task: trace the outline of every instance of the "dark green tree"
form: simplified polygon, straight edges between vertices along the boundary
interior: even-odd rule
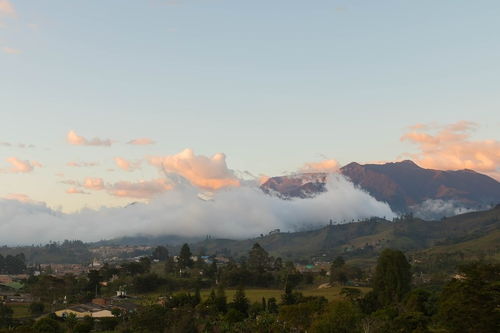
[[[41,302],[34,302],[30,304],[29,309],[31,314],[34,315],[39,315],[43,313],[44,309],[44,304]]]
[[[165,262],[164,269],[165,273],[170,274],[175,272],[176,270],[176,264],[174,261],[173,257],[168,257]]]
[[[270,297],[267,302],[267,311],[270,313],[278,313],[278,307],[276,298],[272,297]]]
[[[225,295],[225,291],[223,286],[221,285],[219,285],[216,292],[215,304],[218,312],[225,313],[227,310],[227,296]]]
[[[379,303],[384,306],[402,301],[403,297],[411,290],[411,277],[412,279],[411,267],[403,253],[400,250],[386,249],[383,250],[378,259],[376,269],[373,280],[373,291]]]
[[[168,249],[166,247],[162,246],[158,246],[153,250],[152,257],[152,258],[160,261],[164,261],[168,259],[169,255]]]
[[[257,243],[255,243],[252,248],[249,252],[249,255],[247,263],[249,270],[258,274],[261,274],[265,272],[270,269],[270,259],[268,253]]]
[[[143,272],[149,272],[151,268],[151,259],[148,257],[143,257],[139,259],[139,263],[143,268]]]
[[[361,332],[361,318],[362,316],[360,311],[356,305],[349,301],[337,301],[330,305],[328,311],[315,320],[311,326],[311,332],[320,333],[354,333]]]
[[[59,322],[53,319],[48,317],[44,317],[36,322],[33,326],[33,331],[37,333],[60,333],[64,332],[64,330],[59,323]]]
[[[334,260],[331,265],[332,268],[340,268],[344,266],[345,265],[345,261],[342,256],[337,256]]]
[[[0,303],[0,328],[7,327],[8,327],[12,324],[13,312],[12,308],[11,308],[6,305],[2,303]]]
[[[242,313],[246,317],[248,313],[249,305],[249,301],[245,294],[243,287],[239,287],[236,291],[235,295],[234,296],[232,304],[231,302],[231,307]]]
[[[178,263],[179,267],[183,269],[185,268],[189,268],[193,266],[193,261],[191,258],[192,254],[190,249],[187,243],[186,243],[182,246],[178,259]]]
[[[500,328],[500,313],[499,309],[500,299],[500,265],[476,262],[460,267],[459,272],[460,279],[454,279],[445,286],[439,299],[438,317],[443,325],[451,332],[462,332],[466,333],[479,332],[498,332]]]

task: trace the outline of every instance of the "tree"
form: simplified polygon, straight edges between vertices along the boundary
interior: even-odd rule
[[[163,246],[157,246],[153,251],[152,255],[153,259],[159,260],[160,261],[164,261],[168,259],[169,255],[169,253],[167,248]]]
[[[168,321],[166,316],[168,309],[163,306],[154,304],[156,305],[148,306],[142,308],[131,316],[128,322],[130,328],[130,332],[138,332],[159,333],[164,332],[168,325]]]
[[[248,266],[249,270],[258,274],[261,274],[269,270],[270,266],[270,259],[268,253],[257,243],[255,243],[249,253],[248,262]]]
[[[178,264],[181,269],[193,267],[193,261],[191,258],[192,254],[189,247],[187,243],[186,243],[182,246],[178,259]]]
[[[436,304],[434,296],[429,291],[421,289],[415,289],[410,291],[405,298],[404,305],[405,311],[410,312],[419,312],[427,316],[432,316],[435,312]]]
[[[66,326],[69,330],[71,333],[76,325],[77,325],[78,321],[76,314],[72,313],[71,313],[64,318],[64,319]]]
[[[337,256],[332,263],[331,267],[336,269],[339,268],[340,268],[345,265],[345,261],[342,256]]]
[[[445,286],[439,299],[438,313],[438,317],[444,326],[451,332],[496,332],[500,326],[500,313],[497,308],[500,303],[500,265],[475,262],[459,268],[460,279],[454,279]]]
[[[283,267],[283,262],[281,257],[277,257],[274,262],[273,265],[273,269],[277,271],[281,270]]]
[[[127,262],[129,263],[125,263],[121,264],[122,269],[129,275],[133,275],[132,276],[140,274],[147,272],[145,263],[137,262]]]
[[[331,304],[330,309],[316,320],[313,323],[311,327],[311,332],[320,333],[353,333],[360,332],[361,317],[361,313],[357,307],[352,302],[346,301],[338,301]]]
[[[64,332],[64,331],[61,326],[57,321],[53,319],[48,317],[44,317],[36,322],[33,327],[34,332],[39,333],[60,333]]]
[[[155,273],[150,273],[148,274],[141,275],[134,277],[133,282],[133,286],[135,290],[140,293],[150,292],[154,291],[166,283],[165,279],[160,277]]]
[[[278,307],[277,303],[276,298],[272,297],[270,297],[267,302],[267,311],[270,313],[278,313]]]
[[[279,320],[284,322],[288,325],[300,332],[307,331],[307,328],[311,325],[312,318],[316,311],[316,307],[313,303],[306,302],[290,305],[282,305],[279,309]]]
[[[227,310],[227,298],[225,294],[225,291],[222,285],[219,285],[216,292],[215,303],[216,307],[218,312],[225,313]]]
[[[149,272],[151,268],[151,259],[148,257],[141,257],[139,260],[139,262],[143,268],[144,273],[145,272]]]
[[[237,289],[233,299],[233,302],[231,304],[232,308],[233,308],[242,313],[246,317],[248,313],[249,305],[249,301],[246,296],[243,287],[241,287]]]
[[[38,315],[43,313],[44,309],[44,304],[40,302],[34,302],[30,304],[29,309],[31,314],[34,315]]]
[[[12,323],[13,312],[12,308],[11,308],[6,305],[2,303],[0,303],[0,328],[5,327],[9,327]]]
[[[402,301],[403,297],[411,290],[411,267],[403,253],[401,251],[390,249],[383,250],[378,259],[376,269],[373,280],[373,291],[379,303],[384,306]]]
[[[176,265],[173,258],[172,257],[168,257],[165,262],[164,269],[165,273],[170,274],[175,272],[176,270]]]
[[[351,301],[354,301],[359,299],[362,295],[360,289],[347,287],[341,289],[340,294]]]
[[[9,274],[18,274],[23,273],[26,269],[25,261],[25,257],[23,253],[21,253],[14,256],[8,254],[5,258],[1,257],[0,260],[0,272],[4,271],[2,272]]]

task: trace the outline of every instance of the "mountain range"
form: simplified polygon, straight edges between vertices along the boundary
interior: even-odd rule
[[[423,168],[409,160],[399,162],[380,164],[361,164],[354,162],[346,165],[339,170],[341,174],[351,180],[353,184],[366,191],[379,201],[387,202],[393,211],[400,213],[410,212],[420,205],[428,200],[438,200],[451,202],[466,209],[480,209],[500,203],[500,183],[491,177],[467,169],[454,171],[444,171]],[[276,195],[284,199],[301,198],[310,198],[326,191],[326,184],[327,174],[318,172],[275,177],[271,177],[260,186],[265,193]]]
[[[314,230],[298,232],[272,232],[257,238],[243,240],[221,239],[208,239],[191,245],[195,252],[202,250],[208,254],[222,253],[236,257],[245,256],[256,241],[273,255],[296,260],[311,258],[333,258],[339,255],[358,260],[365,260],[376,258],[378,252],[385,248],[396,248],[408,253],[419,253],[423,261],[427,257],[444,254],[451,256],[457,255],[457,260],[464,256],[477,256],[486,255],[498,258],[500,251],[500,204],[488,210],[466,213],[436,221],[427,221],[407,215],[394,221],[390,221],[378,218],[373,218],[363,221],[344,224],[330,225]]]

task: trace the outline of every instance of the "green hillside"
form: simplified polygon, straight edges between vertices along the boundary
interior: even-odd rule
[[[223,254],[234,257],[244,256],[256,241],[274,256],[278,256],[285,259],[306,260],[316,257],[324,258],[328,260],[338,255],[344,256],[350,259],[360,261],[376,256],[381,249],[389,247],[397,248],[409,253],[429,252],[434,254],[456,252],[461,251],[466,255],[486,255],[495,257],[500,250],[500,205],[490,210],[463,214],[438,221],[425,221],[409,216],[393,221],[389,221],[381,219],[371,219],[367,221],[327,226],[318,230],[290,233],[279,233],[251,239],[244,240],[208,239],[193,245],[194,250],[203,251],[207,254]]]

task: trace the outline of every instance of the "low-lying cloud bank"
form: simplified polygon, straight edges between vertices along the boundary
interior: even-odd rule
[[[435,220],[440,218],[453,216],[470,212],[475,211],[481,208],[490,208],[488,207],[473,207],[475,208],[467,207],[463,203],[453,200],[429,199],[424,201],[418,205],[411,207],[411,209],[414,215],[425,220]]]
[[[186,184],[178,184],[173,190],[165,192],[146,204],[139,203],[122,208],[103,208],[99,210],[84,210],[78,213],[66,214],[51,209],[40,203],[22,202],[15,200],[0,200],[0,244],[12,245],[42,243],[67,239],[79,239],[85,241],[94,241],[124,236],[145,235],[162,235],[199,236],[210,235],[216,237],[242,238],[255,236],[277,228],[283,231],[292,231],[309,226],[317,226],[326,225],[330,219],[340,222],[376,216],[391,218],[395,216],[388,205],[378,201],[338,174],[331,174],[327,184],[328,191],[310,199],[284,200],[264,194],[256,185],[225,188],[214,193],[200,195],[199,188]]]

